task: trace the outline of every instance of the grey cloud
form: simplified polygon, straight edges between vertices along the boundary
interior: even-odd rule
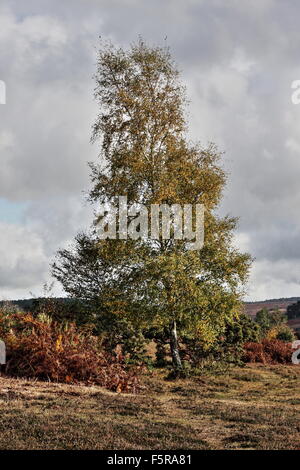
[[[29,208],[25,215],[25,226],[31,240],[40,240],[40,258],[31,262],[18,251],[22,266],[26,265],[28,285],[38,286],[47,269],[47,264],[59,246],[66,244],[78,230],[89,223],[91,210],[83,205],[82,190],[87,189],[89,182],[86,160],[95,160],[98,150],[89,141],[91,125],[98,111],[92,98],[93,83],[91,78],[95,68],[95,49],[99,34],[127,47],[140,34],[149,42],[163,44],[165,36],[176,61],[181,69],[191,103],[190,114],[191,138],[204,142],[214,141],[225,151],[224,164],[230,175],[221,210],[241,217],[237,240],[256,257],[249,289],[251,298],[299,295],[298,277],[299,269],[299,205],[300,141],[299,137],[300,107],[291,104],[291,81],[300,78],[299,48],[300,36],[298,22],[300,6],[296,0],[256,0],[252,3],[233,0],[171,0],[150,2],[129,0],[29,0],[22,2],[15,0],[4,0],[0,9],[0,77],[8,84],[8,104],[0,109],[0,153],[1,157],[0,196],[13,201],[27,201]],[[0,291],[9,282],[9,293],[18,292],[23,280],[12,266],[3,264],[0,274]]]

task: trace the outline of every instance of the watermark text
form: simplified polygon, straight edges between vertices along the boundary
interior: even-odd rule
[[[98,213],[97,221],[98,233],[100,239],[120,239],[124,240],[129,239],[136,240],[140,239],[159,240],[183,240],[187,242],[186,247],[189,250],[199,250],[203,247],[204,241],[204,204],[183,204],[182,206],[179,204],[151,204],[149,208],[142,204],[134,204],[128,206],[126,196],[118,196],[118,204],[107,203],[101,204]]]

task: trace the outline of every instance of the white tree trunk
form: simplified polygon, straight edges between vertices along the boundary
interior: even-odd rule
[[[176,326],[176,322],[174,319],[171,324],[170,333],[170,345],[172,358],[173,364],[174,369],[182,369],[182,364],[179,352],[178,344],[177,331]]]

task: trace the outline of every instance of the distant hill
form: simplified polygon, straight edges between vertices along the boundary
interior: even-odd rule
[[[248,315],[253,316],[255,316],[258,311],[264,308],[271,309],[279,309],[285,312],[288,306],[295,303],[300,300],[300,297],[293,297],[289,298],[269,299],[268,300],[253,302],[245,302],[245,311]]]
[[[257,312],[263,308],[272,309],[279,309],[285,312],[288,306],[295,303],[300,300],[300,297],[292,297],[288,298],[270,299],[267,300],[251,302],[244,302],[245,309],[245,313],[251,316],[255,316]],[[30,311],[36,304],[40,299],[33,298],[29,299],[25,299],[13,300],[8,303],[10,303],[17,306],[26,311]],[[60,301],[65,302],[71,301],[67,298],[59,298]],[[7,302],[4,301],[0,301],[0,307]]]
[[[257,312],[263,308],[272,309],[280,309],[284,313],[286,313],[287,307],[298,302],[300,299],[300,297],[290,297],[292,298],[269,299],[269,300],[253,302],[245,302],[245,313],[254,318]],[[300,333],[300,315],[299,318],[295,318],[288,320],[288,323],[291,328]]]
[[[251,302],[244,302],[245,309],[245,313],[254,318],[257,312],[263,308],[272,309],[280,309],[284,313],[286,313],[287,307],[300,301],[300,297],[292,297],[288,298],[270,299],[267,300]],[[37,307],[38,303],[41,299],[30,298],[32,299],[27,299],[10,301],[11,304],[16,305],[22,310],[28,312],[33,311]],[[297,331],[300,331],[300,315],[299,318],[294,318],[289,320],[288,324]],[[67,298],[60,298],[56,300],[61,300],[63,304],[67,304],[71,300]],[[0,301],[0,307],[6,303],[5,301]]]
[[[14,305],[18,306],[21,310],[28,311],[30,311],[32,308],[36,299],[24,299],[22,300],[18,300],[4,301],[0,301],[0,307],[8,303]]]
[[[8,303],[14,305],[27,312],[34,310],[35,306],[44,298],[40,297],[42,298],[37,298],[23,299],[7,301],[0,301],[0,307]],[[62,302],[69,302],[69,299],[65,298],[59,298],[55,299],[58,300]]]

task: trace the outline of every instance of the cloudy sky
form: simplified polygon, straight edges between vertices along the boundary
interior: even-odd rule
[[[297,0],[255,0],[248,2],[236,0],[27,0],[0,0],[0,79],[7,85],[7,104],[0,107],[0,299],[22,298],[41,294],[43,283],[49,280],[49,263],[59,247],[64,247],[80,229],[88,228],[91,218],[91,210],[85,202],[84,193],[89,187],[89,173],[86,162],[97,159],[98,148],[90,144],[91,127],[98,111],[92,97],[98,35],[126,47],[140,35],[151,44],[163,45],[166,36],[173,55],[181,70],[191,103],[189,116],[191,137],[205,144],[213,140],[224,153],[224,166],[231,173],[221,210],[241,218],[235,242],[256,257],[247,291],[250,300],[300,295],[300,106],[291,102],[291,83],[300,78],[300,31],[299,26],[300,4]]]

